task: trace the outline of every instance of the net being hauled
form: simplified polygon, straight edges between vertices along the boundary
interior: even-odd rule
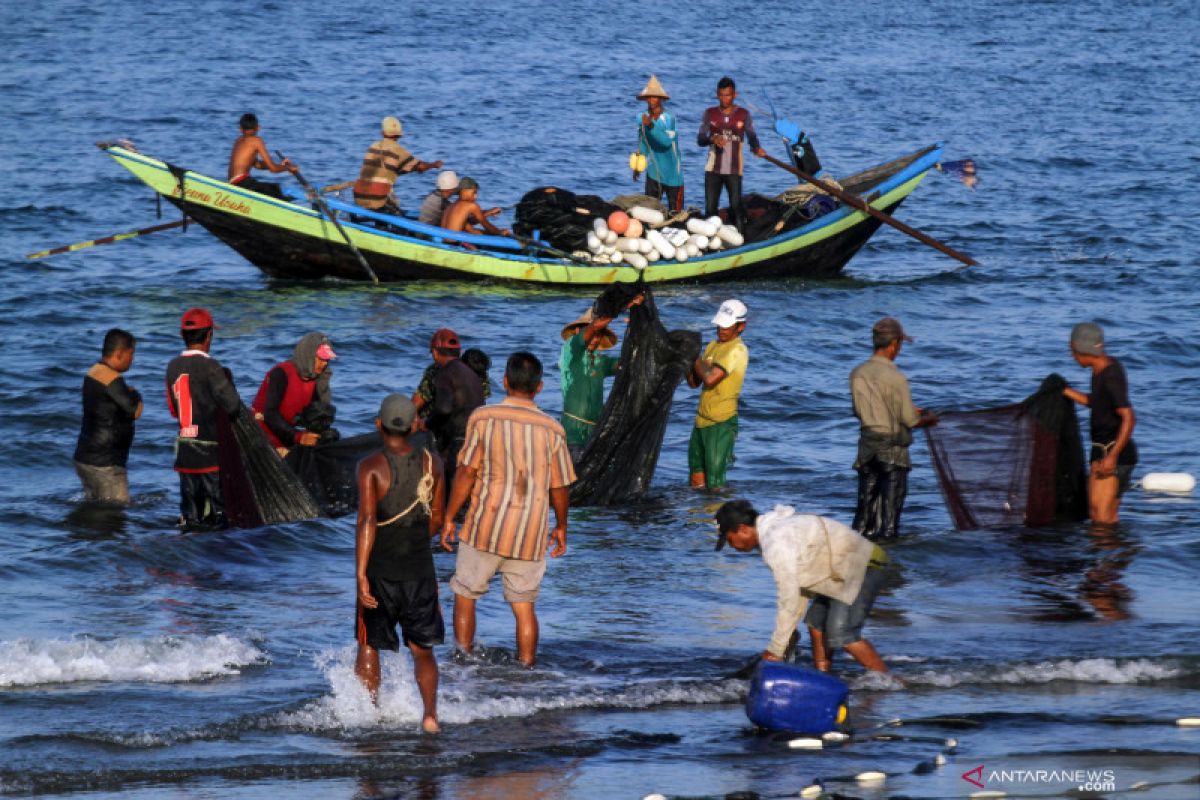
[[[941,492],[956,529],[965,530],[1009,525],[1044,526],[1061,521],[1077,521],[1087,517],[1086,483],[1083,447],[1073,402],[1061,395],[1067,381],[1053,373],[1044,379],[1036,392],[1021,402],[996,408],[942,414],[937,425],[924,428]]]

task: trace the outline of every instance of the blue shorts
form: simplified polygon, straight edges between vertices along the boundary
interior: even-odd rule
[[[812,602],[804,620],[805,624],[824,633],[827,646],[831,648],[840,648],[862,639],[862,629],[884,582],[886,567],[867,567],[860,591],[851,605],[825,596],[817,596]]]

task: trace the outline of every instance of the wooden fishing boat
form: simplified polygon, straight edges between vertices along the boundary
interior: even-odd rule
[[[371,268],[383,281],[434,280],[488,280],[549,285],[596,286],[636,280],[641,275],[649,283],[707,282],[795,277],[834,277],[880,226],[879,219],[846,205],[774,238],[715,252],[683,262],[654,262],[642,271],[630,265],[589,265],[547,251],[545,247],[500,237],[454,233],[402,217],[373,213],[331,196],[324,200]],[[106,146],[107,154],[270,277],[300,280],[335,278],[353,281],[369,279],[360,262],[335,225],[300,194],[291,201],[275,199],[199,173],[193,172],[120,146]],[[890,213],[910,194],[938,162],[943,146],[937,144],[841,179],[843,189],[868,201],[873,208]],[[389,229],[375,228],[375,221],[387,223]]]

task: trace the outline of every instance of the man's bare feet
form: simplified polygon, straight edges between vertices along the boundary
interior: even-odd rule
[[[436,734],[440,732],[440,727],[436,718],[427,716],[422,719],[422,730],[428,734]]]

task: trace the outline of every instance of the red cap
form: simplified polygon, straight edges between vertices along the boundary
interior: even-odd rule
[[[193,330],[209,328],[215,328],[216,326],[211,315],[206,309],[200,308],[191,308],[184,313],[181,320],[181,330]]]
[[[439,348],[456,349],[460,348],[459,338],[455,332],[447,328],[437,330],[432,338],[430,347],[433,349]]]

